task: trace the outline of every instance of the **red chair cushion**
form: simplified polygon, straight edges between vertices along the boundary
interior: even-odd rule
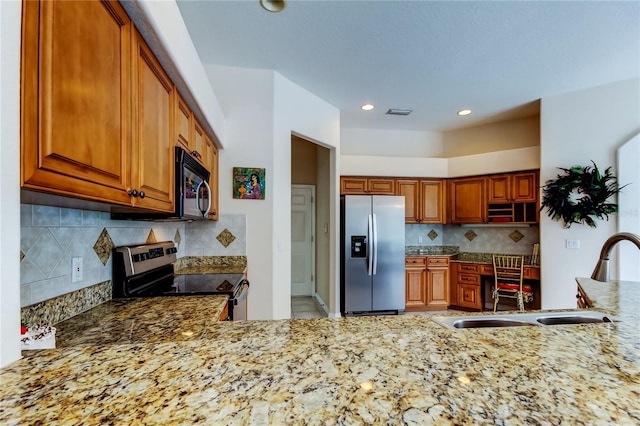
[[[519,291],[519,286],[518,284],[508,283],[498,283],[497,286],[499,290],[518,291]],[[522,289],[524,293],[533,293],[533,290],[531,286],[527,284],[523,284]]]

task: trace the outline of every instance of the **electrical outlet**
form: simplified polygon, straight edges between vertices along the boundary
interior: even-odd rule
[[[83,277],[83,272],[82,257],[74,257],[72,260],[72,283],[82,281]]]
[[[580,240],[576,240],[566,239],[566,248],[569,249],[579,249],[580,247]]]

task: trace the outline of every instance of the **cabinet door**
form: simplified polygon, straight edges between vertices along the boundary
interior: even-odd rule
[[[341,182],[341,186],[340,190],[341,194],[352,195],[363,195],[367,193],[367,178],[345,177],[341,177],[340,182]]]
[[[395,194],[401,196],[405,196],[405,223],[420,223],[420,188],[418,180],[404,179],[396,179],[396,190]]]
[[[192,130],[193,139],[192,146],[195,152],[195,156],[202,162],[206,165],[207,164],[203,157],[206,153],[206,136],[205,132],[201,126],[196,119],[192,119],[193,127],[193,132]]]
[[[135,125],[133,135],[133,188],[138,191],[138,196],[134,198],[134,205],[154,210],[170,212],[174,210],[174,130],[173,125],[174,97],[173,84],[140,35],[136,30],[136,39],[132,70],[134,82],[133,99],[133,117]]]
[[[458,306],[476,309],[482,309],[481,292],[481,285],[466,284],[462,284],[458,283]]]
[[[426,275],[425,267],[421,267],[417,268],[413,267],[407,267],[405,270],[406,292],[406,298],[405,309],[409,311],[414,310],[414,311],[425,310],[427,306]]]
[[[484,223],[486,206],[485,203],[485,177],[475,177],[471,178],[453,179],[449,181],[449,204],[451,223]]]
[[[218,187],[218,151],[210,137],[205,134],[206,156],[207,160],[205,166],[210,172],[210,176],[209,183],[211,191],[210,198],[211,196],[211,207],[209,215],[209,219],[214,220],[218,220],[219,216],[218,207],[219,194]]]
[[[395,185],[394,187],[395,180],[391,178],[369,178],[367,184],[367,193],[374,195],[395,195]]]
[[[512,201],[511,186],[511,175],[496,175],[488,177],[488,197],[487,199],[488,203],[507,203]]]
[[[23,5],[23,17],[21,107],[21,184],[23,188],[43,190],[48,192],[123,205],[132,204],[127,191],[130,183],[131,99],[130,69],[132,24],[119,2],[77,1],[25,1]]]
[[[431,310],[446,310],[449,304],[449,272],[448,267],[429,267],[427,270],[427,307]]]
[[[175,113],[176,137],[177,142],[181,143],[186,150],[190,152],[195,149],[191,146],[191,130],[193,125],[192,122],[193,117],[190,109],[180,94],[176,91]]]
[[[517,173],[512,176],[512,196],[514,202],[533,202],[537,201],[539,192],[538,187],[538,174],[535,172],[528,172],[526,173]]]
[[[421,211],[420,223],[445,223],[444,200],[444,190],[443,192],[444,182],[440,180],[431,181],[427,180],[420,180],[420,192],[421,196],[420,213]]]

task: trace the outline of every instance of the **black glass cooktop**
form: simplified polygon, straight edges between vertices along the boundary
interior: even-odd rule
[[[198,274],[174,275],[174,280],[171,292],[176,293],[209,294],[228,294],[233,295],[236,288],[240,285],[245,275],[239,273],[235,274]]]

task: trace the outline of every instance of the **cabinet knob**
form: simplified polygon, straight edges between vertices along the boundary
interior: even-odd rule
[[[137,197],[138,195],[138,191],[135,189],[133,189],[128,191],[128,195],[132,196],[133,197]]]
[[[142,191],[140,191],[139,196],[140,198],[144,198],[145,197],[145,193]]]

